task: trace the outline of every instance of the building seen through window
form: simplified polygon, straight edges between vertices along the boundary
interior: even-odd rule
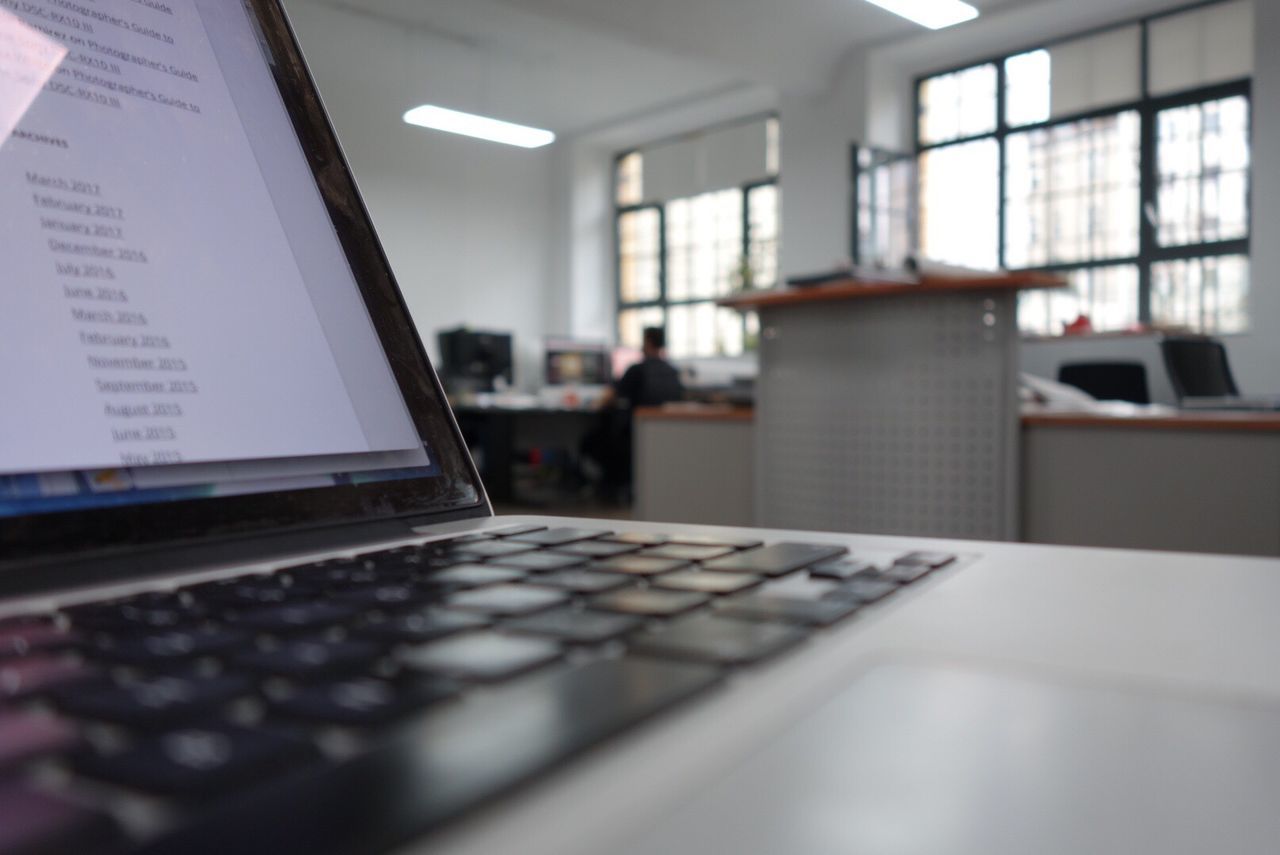
[[[1020,297],[1019,324],[1028,333],[1055,334],[1082,313],[1098,332],[1150,325],[1209,333],[1240,332],[1248,326],[1251,21],[1251,0],[1231,0],[1175,11],[917,80],[918,249],[923,258],[973,267],[1048,270],[1066,277],[1069,289],[1027,292]],[[1240,49],[1229,56],[1213,49],[1230,29]]]

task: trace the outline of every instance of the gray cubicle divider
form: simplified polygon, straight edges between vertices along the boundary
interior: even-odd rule
[[[1009,289],[975,292],[911,294],[761,307],[762,334],[756,417],[756,523],[772,527],[1011,540],[1017,537],[1018,436],[1016,290]]]

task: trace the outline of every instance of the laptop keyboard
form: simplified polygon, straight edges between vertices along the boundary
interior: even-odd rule
[[[174,852],[369,852],[405,841],[720,682],[731,671],[769,659],[956,560],[950,553],[918,552],[872,560],[831,545],[517,525],[484,534],[356,555],[0,621],[0,853],[125,851]]]

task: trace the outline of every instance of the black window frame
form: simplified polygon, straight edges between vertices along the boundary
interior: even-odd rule
[[[750,205],[751,192],[763,187],[780,188],[780,170],[771,176],[715,191],[705,191],[662,201],[621,204],[617,201],[619,177],[623,160],[634,154],[644,154],[645,149],[665,142],[661,140],[642,146],[637,146],[616,153],[613,162],[611,187],[614,207],[613,228],[614,327],[616,340],[622,342],[621,318],[624,312],[652,308],[662,309],[665,323],[667,310],[676,307],[714,303],[718,297],[673,300],[668,298],[668,265],[667,206],[681,199],[690,199],[707,192],[721,192],[732,189],[741,194],[741,234],[740,257],[749,257],[752,240]],[[658,297],[652,300],[624,301],[622,291],[621,221],[626,215],[646,210],[656,210],[658,215]],[[739,320],[743,327],[743,354],[752,351],[749,313],[742,312]],[[773,112],[741,118],[725,124],[741,124],[762,119],[777,121],[779,116]],[[779,225],[775,239],[781,242],[780,210],[778,214]],[[701,356],[685,356],[680,358],[717,358],[725,354],[716,354],[711,357]],[[704,133],[725,125],[716,125],[698,131]]]
[[[1160,262],[1230,256],[1250,256],[1252,225],[1252,181],[1246,182],[1245,235],[1240,238],[1161,246],[1157,238],[1158,224],[1148,218],[1147,211],[1158,211],[1157,118],[1162,111],[1237,96],[1246,98],[1250,141],[1249,176],[1254,168],[1252,133],[1253,121],[1252,76],[1157,96],[1149,95],[1149,25],[1155,21],[1220,4],[1229,0],[1208,0],[1082,31],[919,75],[913,79],[913,151],[918,165],[920,156],[928,151],[989,139],[996,141],[998,149],[998,190],[997,257],[1000,268],[1055,273],[1135,264],[1138,270],[1138,323],[1148,328],[1151,323],[1152,267]],[[1006,268],[1006,208],[1007,138],[1012,135],[1132,112],[1137,112],[1140,124],[1138,218],[1139,226],[1138,255]],[[1036,122],[1011,126],[1006,117],[1006,61],[1011,57],[1096,35],[1128,28],[1139,26],[1140,98]],[[996,68],[996,130],[934,143],[921,143],[921,89],[931,79],[987,64]],[[853,240],[856,259],[857,239],[856,222]],[[1255,278],[1250,267],[1250,289]]]

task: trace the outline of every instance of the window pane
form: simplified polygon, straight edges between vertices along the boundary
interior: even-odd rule
[[[748,191],[747,199],[749,223],[748,255],[751,287],[768,288],[777,284],[778,228],[779,193],[776,185],[761,185]]]
[[[631,205],[640,203],[643,199],[643,155],[638,152],[632,152],[619,159],[616,172],[616,202],[620,205]]]
[[[1247,304],[1249,284],[1249,259],[1244,256],[1223,256],[1156,263],[1152,265],[1151,313],[1153,323],[1158,326],[1183,328],[1206,333],[1229,333],[1245,331],[1247,324]]]
[[[922,81],[919,87],[919,141],[924,145],[993,132],[996,126],[996,68],[994,64],[985,64],[953,73],[936,76]]]
[[[743,195],[740,189],[731,189],[673,201],[666,206],[667,254],[667,300],[684,300],[716,297],[732,292],[739,278],[742,263]]]
[[[780,120],[776,117],[770,117],[766,123],[766,171],[769,176],[777,176],[780,168]]]
[[[636,309],[625,309],[619,312],[618,320],[619,328],[619,341],[622,346],[631,348],[640,349],[643,343],[643,328],[651,326],[664,327],[664,310],[656,306]]]
[[[1240,238],[1247,234],[1247,194],[1249,159],[1249,128],[1248,101],[1243,95],[1161,111],[1157,117],[1158,241],[1165,246]]]
[[[1051,67],[1050,53],[1044,49],[1012,56],[1005,61],[1006,83],[1006,122],[1013,127],[1045,121],[1050,117]]]
[[[1009,135],[1006,142],[1006,189],[1005,264],[1014,269],[1048,264],[1136,256],[1139,249],[1139,189],[1140,119],[1136,110],[1110,116]]]
[[[659,275],[660,271],[659,214],[658,209],[649,208],[621,214],[618,218],[618,247],[620,298],[623,303],[643,302],[657,300],[660,296]]]
[[[915,190],[914,158],[868,148],[859,148],[858,153],[857,261],[863,265],[877,265],[896,268],[902,267],[913,249],[912,240],[913,194]]]
[[[1115,265],[1059,273],[1069,281],[1069,287],[1061,289],[1042,289],[1023,292],[1019,298],[1019,325],[1022,332],[1045,335],[1061,335],[1064,327],[1082,314],[1089,317],[1093,331],[1101,332],[1126,330],[1138,325],[1138,268],[1134,265]]]
[[[920,250],[923,257],[934,261],[990,269],[998,266],[998,148],[994,139],[986,139],[929,150],[921,154],[919,164],[919,212]]]
[[[742,315],[736,311],[718,307],[709,302],[688,305],[672,306],[667,309],[667,342],[670,355],[674,358],[705,357],[721,355],[737,355],[743,353],[744,339],[744,325]]]

